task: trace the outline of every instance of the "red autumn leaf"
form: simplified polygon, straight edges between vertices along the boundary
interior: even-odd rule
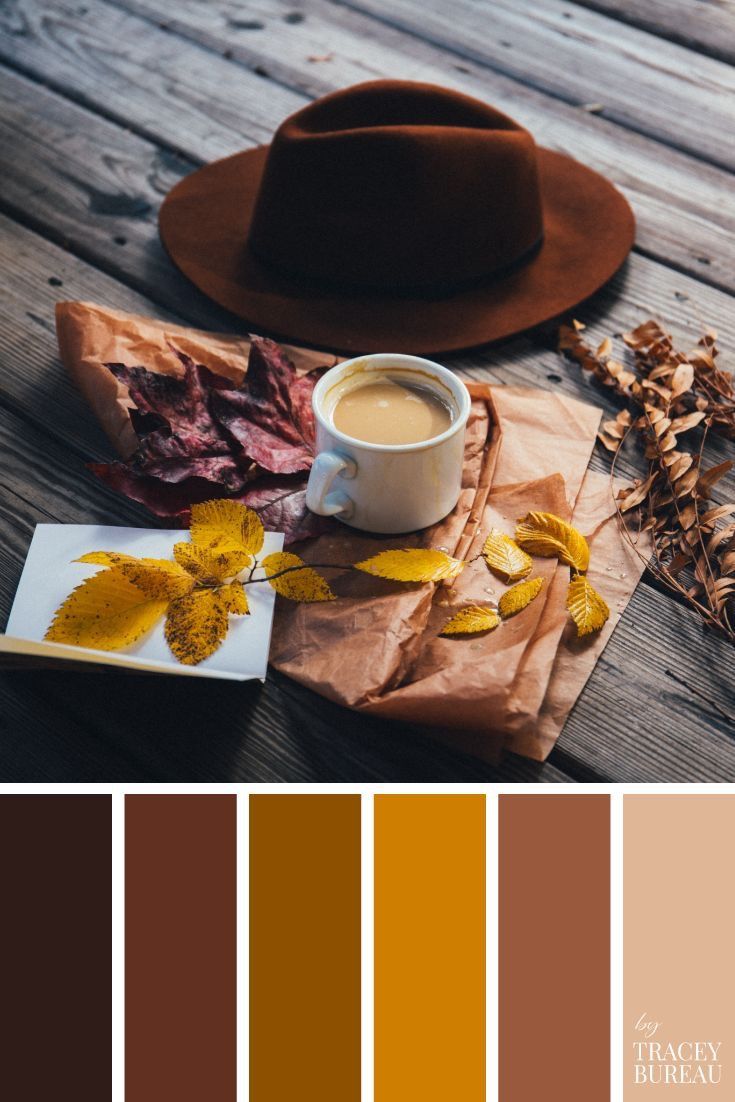
[[[319,534],[333,522],[309,513],[305,504],[305,474],[313,461],[314,423],[311,402],[315,376],[299,376],[276,342],[253,337],[245,385],[239,388],[172,348],[184,367],[183,375],[175,376],[117,364],[106,365],[128,388],[136,407],[130,414],[140,445],[127,462],[93,463],[88,466],[108,486],[143,505],[158,517],[176,524],[187,524],[191,504],[215,498],[234,498],[258,510],[266,527],[284,532],[286,544]]]
[[[166,482],[179,483],[189,478],[199,478],[224,486],[230,493],[243,489],[253,465],[234,448],[226,431],[211,415],[208,395],[222,382],[205,368],[197,365],[185,354],[176,352],[184,368],[183,375],[179,376],[147,371],[144,367],[127,367],[121,364],[107,364],[114,375],[127,386],[136,407],[131,413],[131,419],[140,443],[130,463],[131,468],[140,474]]]
[[[317,536],[336,526],[338,522],[331,517],[318,516],[306,508],[306,481],[302,478],[290,478],[282,476],[263,476],[255,481],[236,499],[256,511],[266,529],[285,533],[285,544]]]
[[[141,504],[157,517],[170,522],[172,526],[187,525],[190,505],[215,498],[230,496],[221,483],[207,481],[203,478],[192,477],[176,482],[167,482],[161,479],[149,476],[120,461],[107,464],[93,463],[86,465],[97,477],[112,489]]]
[[[266,470],[276,474],[288,474],[308,470],[313,462],[315,429],[311,401],[315,379],[309,375],[299,377],[282,349],[272,339],[252,338],[245,386],[235,390],[211,391],[211,407],[217,419],[239,443],[245,455]]]

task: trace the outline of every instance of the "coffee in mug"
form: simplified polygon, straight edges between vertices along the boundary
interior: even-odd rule
[[[334,426],[346,435],[362,441],[379,444],[408,444],[433,439],[447,430],[452,423],[453,412],[448,401],[444,400],[428,386],[391,378],[388,370],[385,377],[378,376],[374,381],[364,378],[341,396],[336,403],[332,416]]]
[[[462,480],[465,429],[472,403],[463,381],[441,365],[419,357],[388,353],[364,356],[341,363],[324,374],[315,387],[312,401],[316,422],[316,456],[307,485],[306,504],[313,513],[331,515],[349,525],[374,533],[398,534],[419,530],[440,521],[458,502]]]

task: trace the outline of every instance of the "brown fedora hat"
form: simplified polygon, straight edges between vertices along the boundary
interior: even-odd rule
[[[469,347],[513,335],[565,312],[600,288],[621,265],[634,241],[634,219],[627,201],[607,180],[569,157],[536,146],[530,134],[511,119],[483,103],[451,90],[427,84],[387,80],[365,83],[324,96],[283,121],[271,144],[212,163],[188,176],[173,188],[160,208],[161,239],[174,262],[200,290],[256,328],[295,341],[346,352],[395,351],[434,353]]]

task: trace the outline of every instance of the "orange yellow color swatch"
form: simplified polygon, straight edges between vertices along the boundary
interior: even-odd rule
[[[485,1102],[485,800],[483,796],[388,795],[375,797],[375,1102],[449,1102]]]

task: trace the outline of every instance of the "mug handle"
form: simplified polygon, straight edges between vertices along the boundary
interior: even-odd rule
[[[315,514],[327,516],[340,514],[345,518],[350,517],[354,510],[354,503],[348,495],[340,491],[329,492],[334,479],[340,474],[345,478],[354,478],[357,472],[357,466],[354,460],[337,452],[326,451],[320,453],[315,459],[310,472],[306,490],[306,504],[308,509]]]

